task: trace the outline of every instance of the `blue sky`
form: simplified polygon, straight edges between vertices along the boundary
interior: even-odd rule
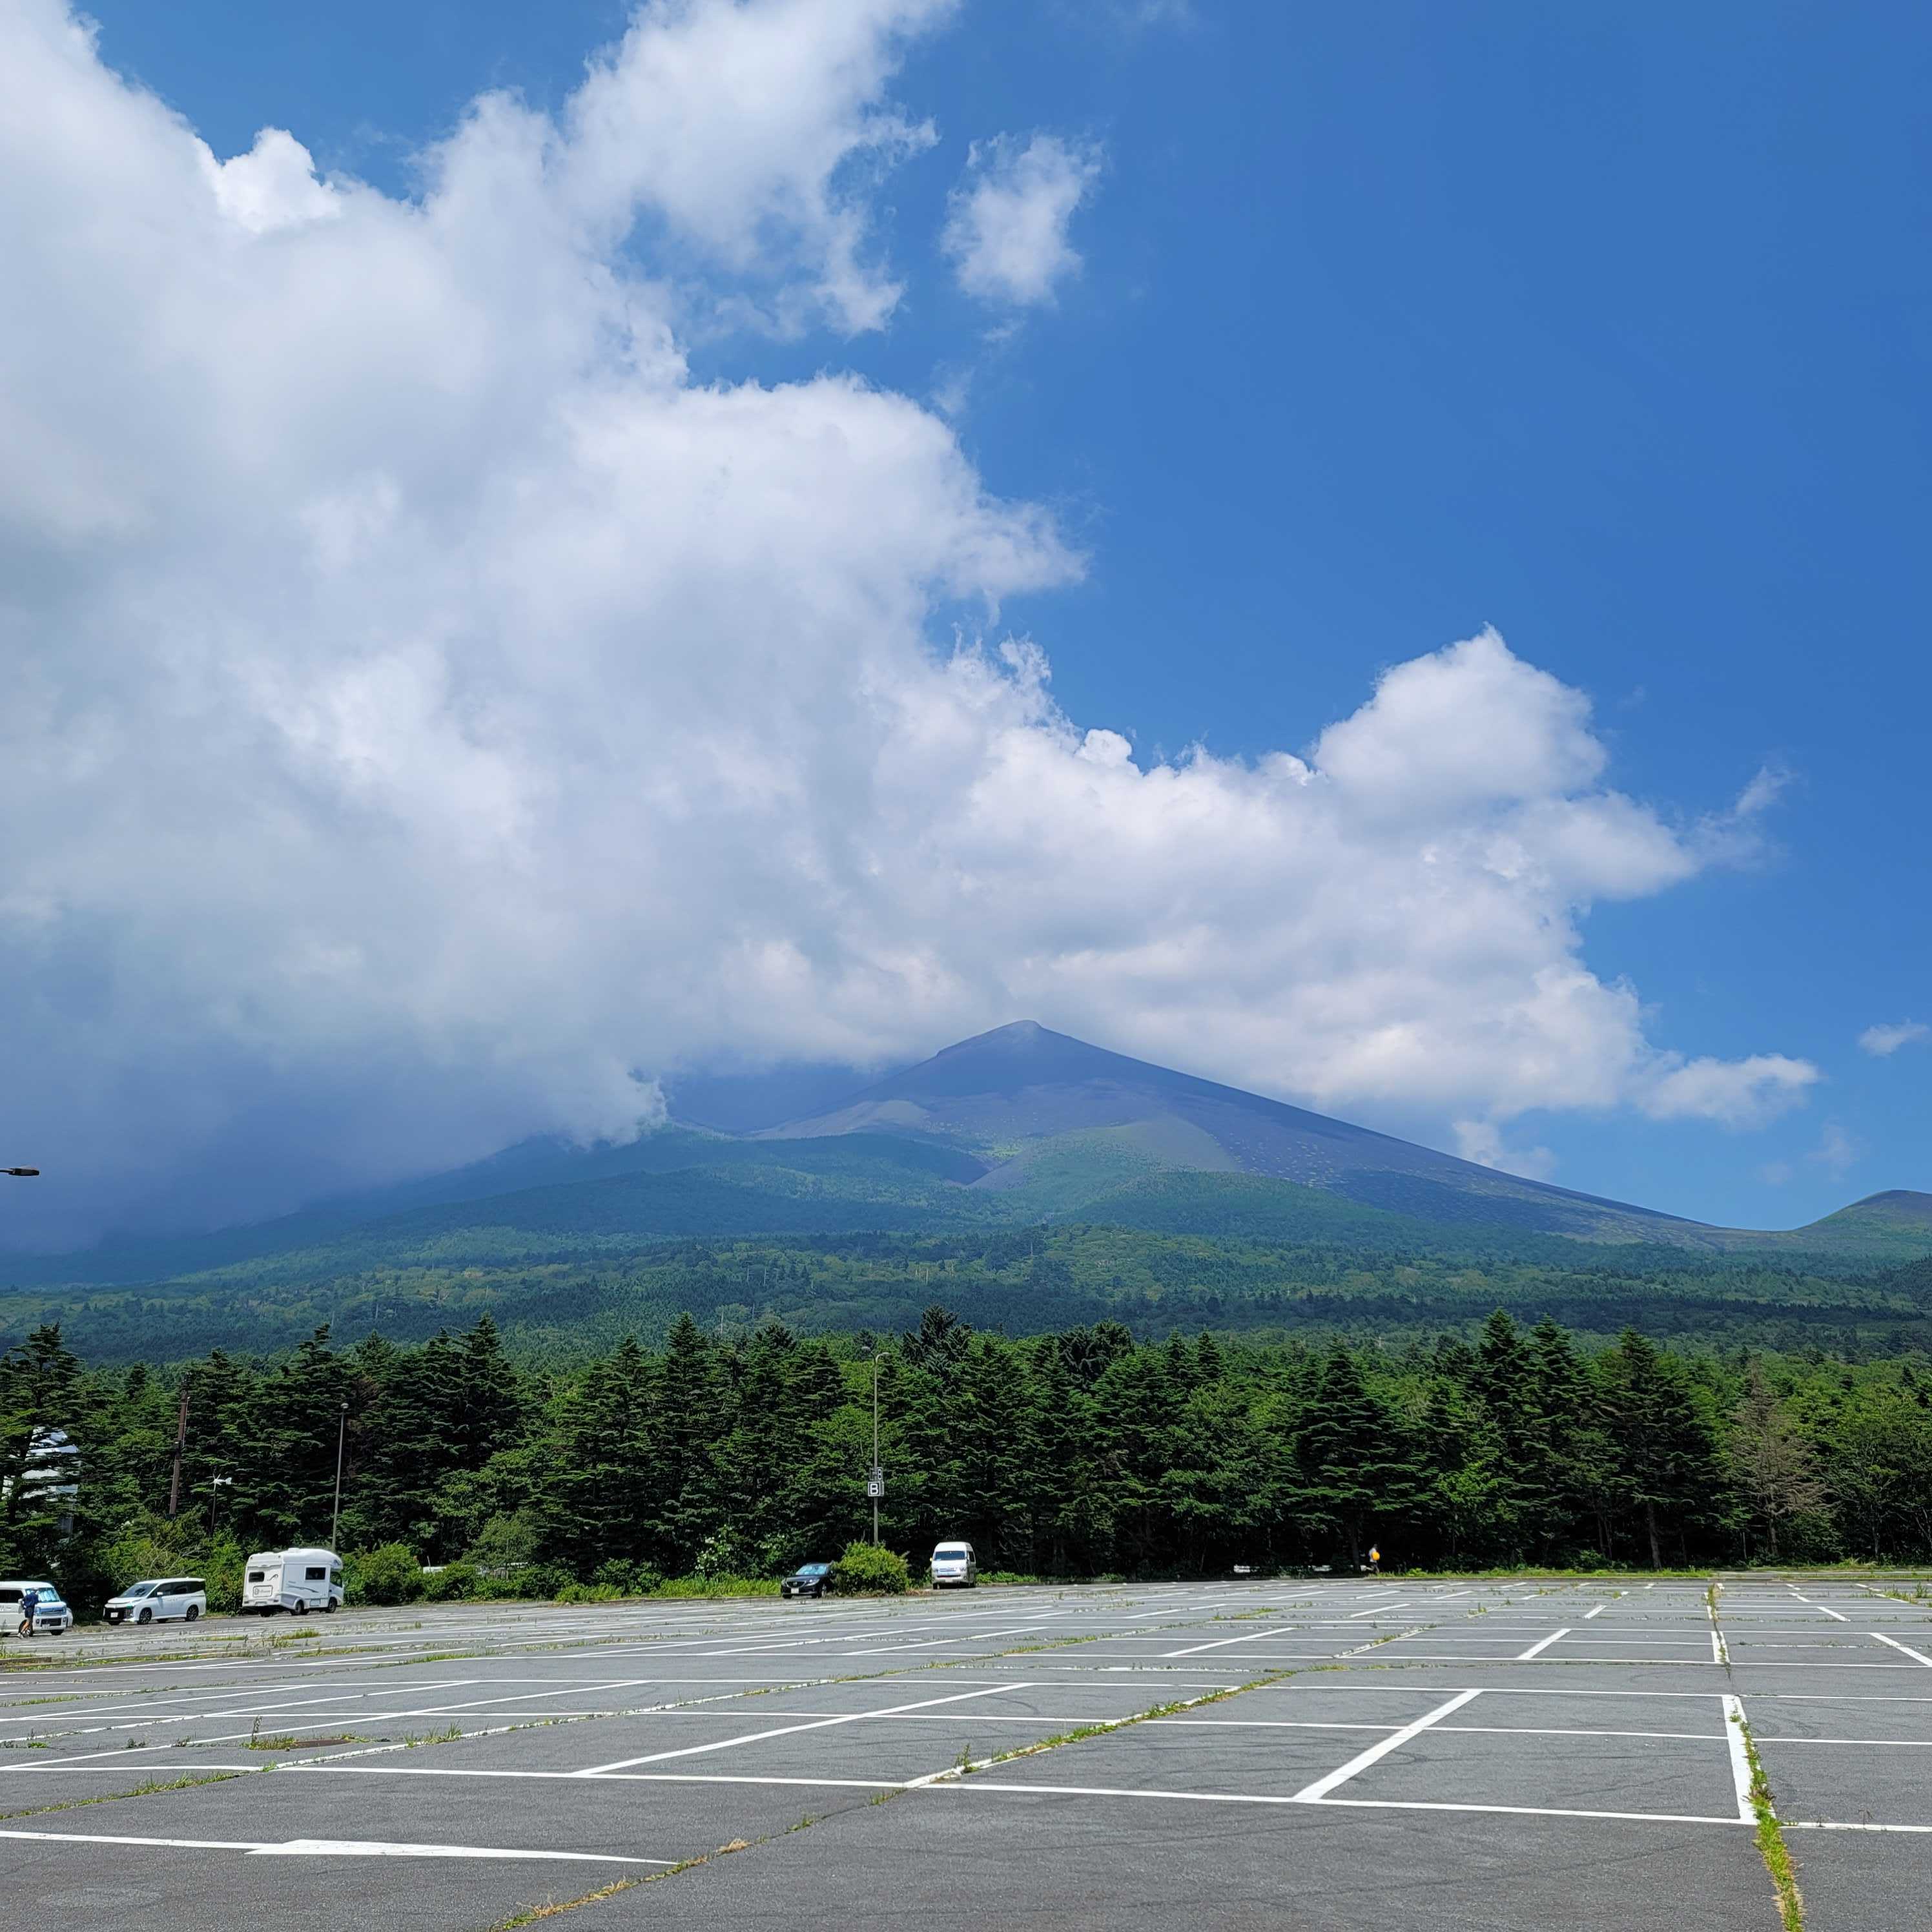
[[[1066,4],[976,4],[908,46],[890,98],[938,137],[881,172],[870,240],[904,291],[884,329],[691,328],[684,346],[697,379],[782,382],[850,369],[883,391],[950,404],[962,445],[991,492],[1050,506],[1084,574],[1010,588],[1000,617],[1044,648],[1067,715],[1129,736],[1142,764],[1198,742],[1224,758],[1298,750],[1364,704],[1382,672],[1493,625],[1520,657],[1591,698],[1610,783],[1678,828],[1724,813],[1760,771],[1784,782],[1750,848],[1669,886],[1589,904],[1582,953],[1598,981],[1636,988],[1650,1042],[1685,1056],[1787,1055],[1818,1070],[1801,1104],[1752,1126],[1593,1104],[1505,1108],[1508,1145],[1545,1148],[1562,1183],[1719,1222],[1788,1226],[1881,1187],[1932,1187],[1931,1043],[1862,1052],[1866,1028],[1932,1017],[1924,873],[1928,454],[1927,98],[1932,26],[1915,9],[1637,6],[1574,20],[1529,8]],[[308,147],[321,178],[356,177],[397,198],[419,189],[419,158],[489,88],[556,112],[627,16],[613,5],[344,4],[316,15],[190,0],[170,9],[94,0],[102,60],[160,94],[225,158],[279,126]],[[1066,234],[1081,260],[1046,301],[998,311],[965,291],[939,240],[972,142],[1042,130],[1102,160]],[[1385,1093],[1333,1108],[1448,1144],[1443,1104]]]

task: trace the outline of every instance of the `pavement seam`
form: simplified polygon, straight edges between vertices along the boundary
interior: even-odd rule
[[[1299,1674],[1292,1669],[1268,1672],[1240,1684],[1226,1687],[1191,1699],[1158,1704],[1120,1718],[1101,1720],[980,1760],[972,1760],[963,1754],[960,1762],[908,1783],[903,1790],[922,1790],[957,1780],[992,1766],[1057,1749],[1063,1746],[1232,1698],[1249,1690],[1267,1688]]]
[[[1755,1840],[1773,1885],[1784,1932],[1805,1932],[1804,1908],[1793,1858],[1784,1840],[1768,1782],[1740,1700],[1731,1720],[1736,1725],[1750,1772],[1748,1800],[1755,1822]]]
[[[758,1848],[808,1828],[821,1820],[807,1815],[796,1824],[753,1840],[735,1839],[710,1852],[697,1855],[671,1864],[658,1871],[618,1880],[568,1900],[549,1902],[494,1922],[485,1932],[516,1932],[526,1925],[592,1905],[628,1889],[679,1876],[690,1870],[709,1864],[719,1858]]]
[[[11,1820],[123,1801],[208,1784],[264,1774],[273,1767],[266,1766],[245,1770],[231,1770],[185,1775],[172,1780],[148,1781],[124,1791],[103,1793],[10,1812],[0,1813],[0,1820]]]

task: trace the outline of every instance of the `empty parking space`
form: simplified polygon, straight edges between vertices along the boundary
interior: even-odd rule
[[[549,1900],[608,1892],[583,1924],[716,1909],[746,1924],[788,1921],[836,1848],[841,1916],[884,1925],[965,1902],[990,1923],[1251,1924],[1301,1911],[1323,1925],[1776,1925],[1746,1794],[1748,1721],[1802,1876],[1816,1864],[1810,1925],[1866,1925],[1874,1886],[1932,1882],[1932,1611],[1844,1585],[1400,1584],[1393,1580],[1001,1591],[880,1603],[658,1604],[345,1614],[294,1642],[226,1630],[82,1638],[0,1679],[1,1904],[43,1924],[98,1922],[58,1901],[94,1899],[161,1932],[208,1923],[208,1886],[245,1900],[276,1870],[327,1875],[277,1915],[297,1927],[361,1922],[488,1928]]]

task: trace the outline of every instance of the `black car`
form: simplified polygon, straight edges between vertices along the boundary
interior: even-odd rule
[[[832,1582],[832,1565],[828,1563],[806,1564],[782,1581],[779,1592],[782,1598],[802,1597],[821,1598],[828,1592]]]

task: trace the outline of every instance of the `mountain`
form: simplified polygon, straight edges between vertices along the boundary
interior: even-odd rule
[[[990,1164],[975,1188],[1018,1196],[1064,1212],[1142,1177],[1176,1170],[1265,1177],[1437,1226],[1509,1227],[1586,1239],[1663,1241],[1696,1238],[1699,1223],[1498,1172],[1370,1130],[1094,1046],[1024,1021],[970,1039],[856,1093],[832,1110],[764,1130],[754,1138],[773,1142],[868,1132],[928,1138],[970,1151]]]
[[[745,1124],[737,1132],[676,1120],[625,1144],[532,1139],[464,1168],[317,1204],[280,1220],[191,1238],[112,1241],[82,1255],[0,1258],[0,1348],[44,1319],[124,1358],[284,1346],[326,1320],[352,1334],[427,1334],[488,1308],[532,1346],[565,1350],[661,1328],[681,1307],[724,1324],[774,1317],[802,1329],[898,1326],[937,1297],[971,1320],[1015,1330],[1114,1318],[1154,1333],[1186,1324],[1435,1333],[1505,1306],[1605,1334],[1633,1322],[1662,1334],[1747,1336],[1767,1346],[1923,1346],[1932,1339],[1932,1193],[1874,1195],[1804,1228],[1775,1232],[1720,1228],[1490,1169],[1378,1132],[1113,1052],[1026,1022],[994,1030],[871,1084],[833,1069],[695,1090],[695,1111]]]

